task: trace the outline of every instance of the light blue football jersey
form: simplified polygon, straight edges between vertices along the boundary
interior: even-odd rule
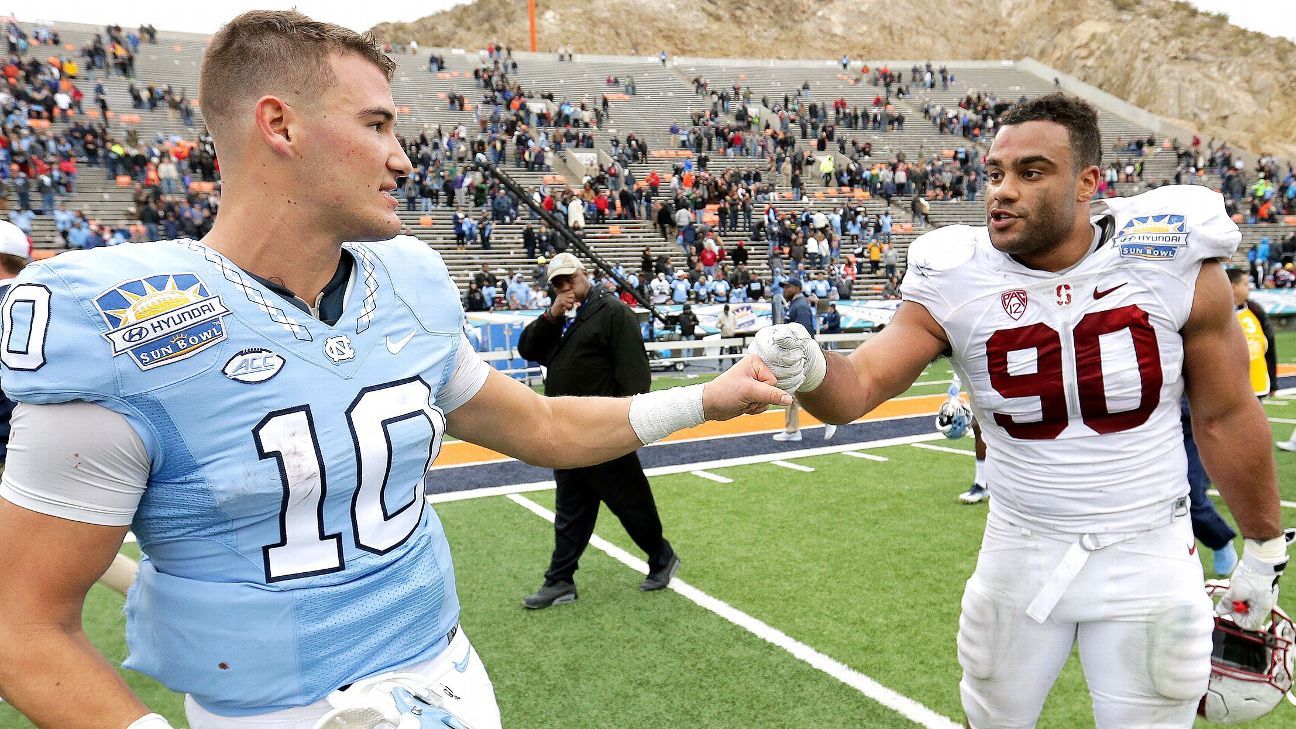
[[[448,545],[438,518],[423,498],[423,479],[440,446],[446,419],[435,398],[452,373],[462,330],[459,296],[439,256],[414,238],[347,246],[356,263],[344,313],[331,327],[298,310],[211,249],[192,241],[162,242],[64,254],[26,268],[5,300],[2,383],[11,399],[28,403],[94,401],[124,415],[141,436],[151,458],[151,475],[132,525],[145,556],[126,606],[129,667],[146,673],[219,714],[244,715],[308,704],[361,677],[430,658],[444,648],[444,636],[457,623],[459,608]]]

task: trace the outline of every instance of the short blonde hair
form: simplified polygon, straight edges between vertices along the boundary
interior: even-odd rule
[[[381,49],[375,38],[334,24],[316,21],[297,11],[249,11],[234,18],[216,33],[204,54],[200,75],[199,96],[200,108],[213,136],[240,112],[240,106],[266,94],[293,93],[309,99],[337,80],[328,61],[329,54],[357,54],[381,69],[390,82],[396,65]]]

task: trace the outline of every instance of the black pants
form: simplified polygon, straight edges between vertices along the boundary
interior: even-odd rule
[[[666,566],[674,556],[671,546],[663,537],[661,524],[650,487],[635,452],[599,465],[576,469],[555,469],[556,492],[555,546],[545,583],[572,582],[579,560],[593,533],[601,501],[618,517],[634,543],[647,554],[650,571]]]

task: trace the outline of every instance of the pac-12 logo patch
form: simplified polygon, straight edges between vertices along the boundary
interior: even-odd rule
[[[285,363],[284,358],[268,349],[260,348],[249,348],[239,352],[228,360],[222,371],[230,379],[247,383],[257,383],[264,382],[274,377],[281,370]]]
[[[123,282],[97,296],[94,303],[111,330],[102,335],[110,342],[114,356],[126,354],[143,370],[172,363],[194,355],[227,339],[222,317],[230,313],[218,296],[212,296],[203,282],[193,273],[155,275]]]
[[[1018,289],[1005,292],[1001,294],[1001,303],[1005,312],[1015,321],[1020,319],[1024,314],[1026,310],[1028,302],[1027,293],[1025,290]]]

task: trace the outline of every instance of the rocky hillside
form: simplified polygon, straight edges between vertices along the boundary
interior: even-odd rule
[[[546,51],[569,43],[576,53],[655,54],[662,49],[680,55],[835,59],[845,52],[853,58],[946,59],[992,59],[1033,57],[1155,113],[1252,150],[1296,157],[1296,44],[1229,25],[1225,19],[1172,0],[989,0],[973,3],[951,0],[761,0],[537,0],[539,48]],[[480,0],[409,23],[380,24],[372,30],[378,37],[403,42],[415,39],[423,45],[476,48],[492,40],[517,48],[526,48],[528,31],[523,0]]]

